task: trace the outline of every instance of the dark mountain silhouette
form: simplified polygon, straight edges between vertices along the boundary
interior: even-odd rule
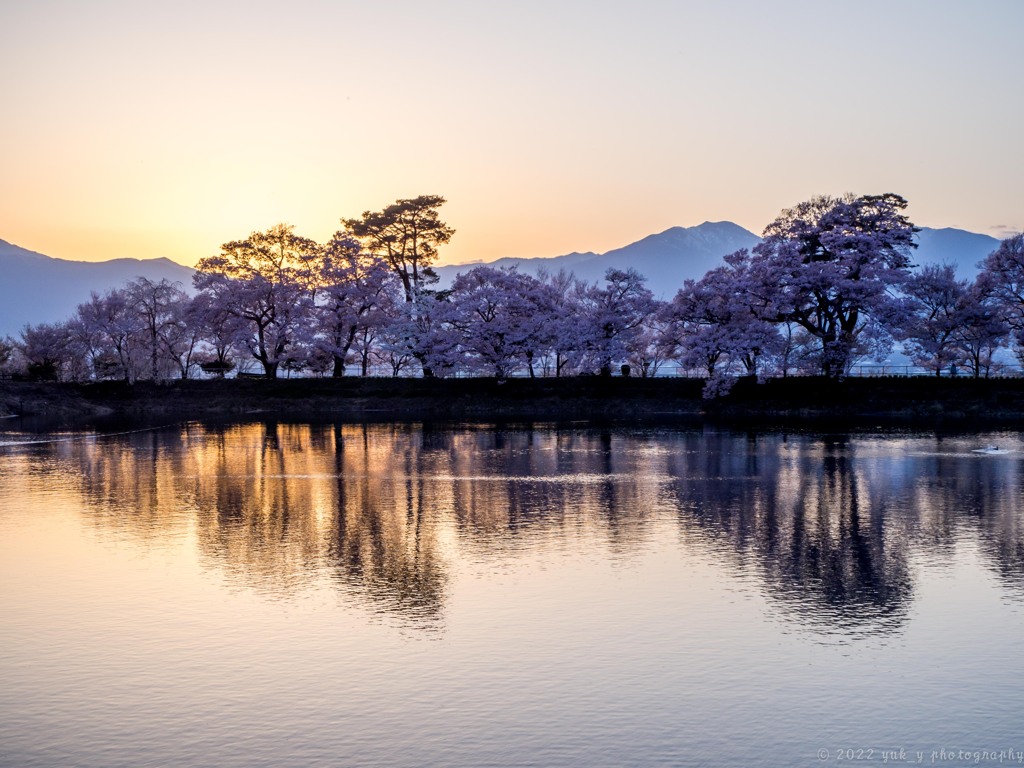
[[[49,257],[0,240],[0,337],[11,335],[16,337],[24,325],[65,320],[75,312],[77,305],[88,300],[91,292],[101,293],[123,285],[139,276],[157,281],[164,278],[181,284],[187,291],[191,286],[192,269],[165,258],[143,260],[123,258],[100,262],[82,262]]]

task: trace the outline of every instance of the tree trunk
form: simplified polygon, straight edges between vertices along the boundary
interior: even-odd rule
[[[345,374],[345,363],[344,358],[334,354],[333,361],[332,378],[342,378]]]

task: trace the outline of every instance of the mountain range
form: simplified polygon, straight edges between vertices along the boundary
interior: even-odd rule
[[[156,281],[164,278],[190,288],[193,269],[164,258],[147,260],[119,259],[100,262],[82,262],[49,257],[0,240],[0,336],[15,335],[27,324],[61,321],[71,316],[79,303],[87,301],[91,292],[103,293],[141,276]],[[693,227],[674,227],[602,254],[587,252],[544,258],[502,258],[487,265],[497,267],[516,266],[521,272],[535,274],[542,269],[554,273],[564,269],[589,282],[602,280],[607,268],[634,268],[647,278],[648,284],[659,298],[670,299],[686,279],[696,279],[722,263],[722,257],[741,248],[752,248],[761,238],[733,222],[707,222]],[[918,235],[919,247],[912,257],[916,264],[953,263],[962,277],[974,277],[978,263],[1000,243],[994,237],[950,228],[938,229],[922,228]],[[457,274],[480,264],[444,265],[437,268],[443,286],[449,285]]]
[[[673,227],[660,233],[650,235],[629,245],[600,254],[589,252],[546,258],[504,258],[487,265],[496,267],[515,266],[522,272],[536,275],[540,268],[554,273],[563,268],[588,281],[601,281],[607,269],[632,267],[646,277],[648,286],[662,299],[671,298],[686,279],[698,279],[709,270],[722,264],[722,257],[743,248],[752,248],[761,240],[757,235],[731,222],[705,222],[693,227]],[[947,263],[955,265],[960,276],[972,278],[978,272],[977,263],[999,246],[999,240],[989,236],[951,228],[922,228],[917,236],[918,247],[912,255],[913,264]],[[463,264],[436,268],[444,285],[448,284],[456,274],[479,264]]]
[[[588,282],[602,281],[608,268],[624,269],[631,266],[647,278],[648,286],[663,298],[670,298],[686,279],[699,277],[722,263],[722,257],[742,248],[751,248],[761,240],[757,235],[731,222],[707,222],[693,227],[674,227],[605,253],[580,252],[549,258],[504,258],[487,264],[493,267],[516,267],[521,272],[535,275],[542,269],[555,273],[563,269]],[[437,267],[443,285],[448,283],[458,274],[478,264],[466,264]]]
[[[194,270],[165,258],[143,260],[123,258],[99,262],[85,262],[53,258],[0,240],[0,338],[7,335],[15,336],[25,325],[65,320],[73,314],[79,304],[88,300],[92,291],[100,293],[121,286],[138,277],[145,277],[156,282],[164,278],[190,287]]]

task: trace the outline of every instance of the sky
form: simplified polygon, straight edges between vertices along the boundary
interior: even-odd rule
[[[226,243],[284,221],[306,236],[326,241],[344,219],[420,194],[444,195],[443,219],[457,232],[440,259],[444,264],[610,250],[671,227],[730,220],[758,233],[784,209],[818,194],[897,192],[909,200],[909,218],[920,226],[955,227],[1002,237],[1024,229],[1024,44],[1024,0],[860,0],[856,3],[668,0],[487,2],[299,0],[271,2],[104,0],[0,0],[0,239],[55,257],[83,260],[166,257],[191,266]]]

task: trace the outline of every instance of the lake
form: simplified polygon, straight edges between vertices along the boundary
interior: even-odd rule
[[[0,435],[0,754],[2,766],[804,766],[843,763],[1024,764],[1024,444],[1018,434],[735,432],[707,428],[595,427],[587,424],[481,425],[190,424],[120,433],[22,433],[9,419]],[[989,443],[1008,450],[995,456],[973,452]]]

